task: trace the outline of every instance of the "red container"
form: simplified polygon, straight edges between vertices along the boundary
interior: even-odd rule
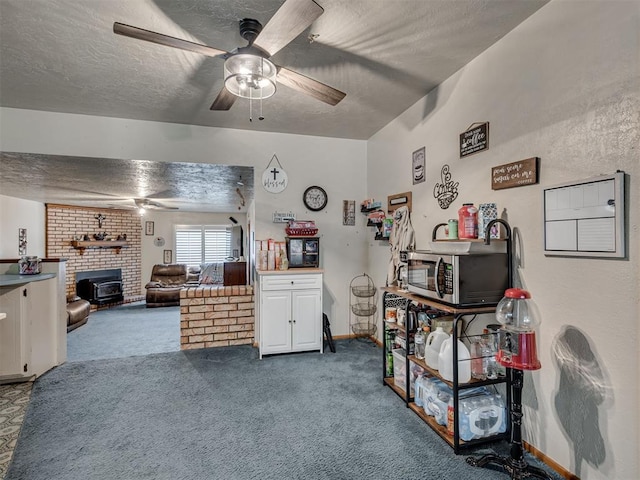
[[[461,239],[473,239],[478,238],[478,209],[471,203],[465,203],[458,211],[458,237]]]

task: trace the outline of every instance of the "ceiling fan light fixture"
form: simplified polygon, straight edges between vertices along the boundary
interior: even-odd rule
[[[270,97],[276,93],[276,80],[277,68],[271,61],[258,55],[250,54],[237,54],[230,57],[225,61],[224,68],[225,87],[230,92],[239,97],[253,99],[265,99]]]

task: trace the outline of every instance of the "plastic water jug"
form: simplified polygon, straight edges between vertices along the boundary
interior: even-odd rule
[[[453,381],[453,338],[447,338],[442,344],[438,359],[438,369],[441,376],[448,381]],[[459,340],[457,340],[458,358],[458,383],[468,383],[471,378],[470,352],[467,347]]]
[[[428,366],[434,369],[439,369],[439,355],[442,343],[450,337],[441,327],[437,327],[435,331],[431,332],[426,339],[425,350],[425,361]]]

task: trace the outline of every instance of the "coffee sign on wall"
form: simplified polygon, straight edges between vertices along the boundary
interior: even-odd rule
[[[497,166],[492,168],[492,175],[491,186],[492,190],[497,190],[528,185],[534,184],[538,183],[538,169],[539,157],[530,158],[507,164]]]
[[[474,123],[464,132],[460,134],[460,158],[482,151],[489,148],[489,122],[482,123]]]

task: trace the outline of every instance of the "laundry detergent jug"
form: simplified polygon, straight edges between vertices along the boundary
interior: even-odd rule
[[[438,370],[443,379],[449,381],[453,381],[453,368],[454,364],[453,353],[453,338],[451,337],[443,341],[438,358]],[[470,353],[467,347],[459,340],[457,340],[458,370],[458,383],[468,383],[471,379],[471,370]]]
[[[427,337],[425,347],[425,361],[428,366],[435,369],[439,369],[439,355],[442,343],[450,337],[441,327],[437,327],[435,331],[431,332]]]

